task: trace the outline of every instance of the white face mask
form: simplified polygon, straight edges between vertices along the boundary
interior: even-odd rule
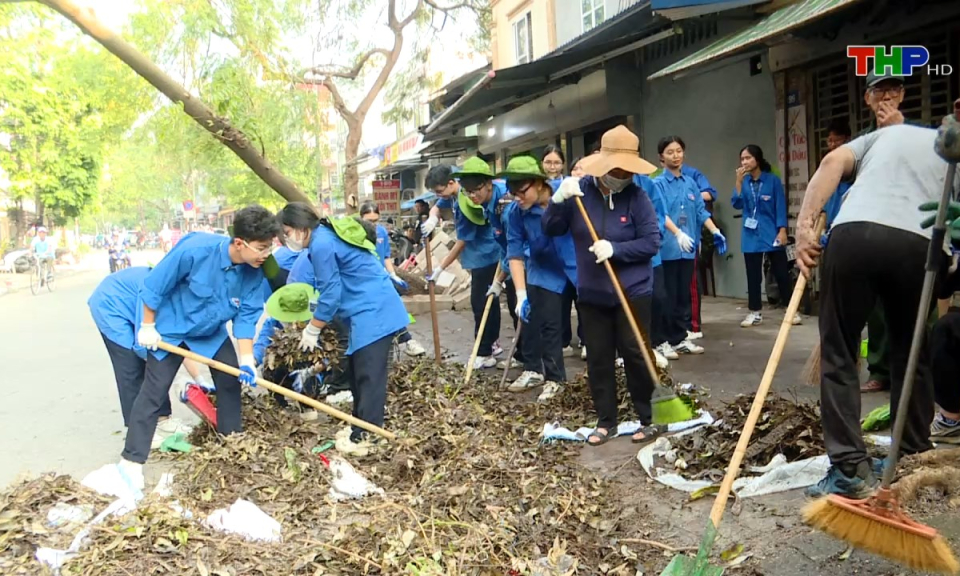
[[[301,252],[304,248],[304,244],[305,234],[297,232],[294,232],[286,236],[285,243],[288,249],[294,252]]]
[[[605,186],[609,189],[612,194],[620,193],[624,189],[632,182],[632,178],[620,179],[612,177],[609,173],[601,177],[601,180]]]

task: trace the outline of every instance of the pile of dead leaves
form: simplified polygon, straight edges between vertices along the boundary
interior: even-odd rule
[[[338,343],[337,332],[330,327],[322,329],[319,338],[319,345],[311,351],[305,351],[300,348],[300,344],[302,333],[304,327],[303,323],[291,322],[280,327],[275,331],[265,355],[264,364],[270,371],[281,370],[290,371],[305,369],[312,369],[317,373],[335,369],[339,363],[341,354],[346,350]]]
[[[425,362],[396,364],[390,383],[386,428],[400,435],[402,442],[380,442],[369,456],[348,458],[355,468],[386,493],[341,503],[329,499],[330,473],[315,448],[333,438],[342,425],[329,418],[305,423],[295,411],[278,409],[267,396],[244,399],[244,434],[222,439],[206,428],[192,435],[196,450],[177,457],[173,499],[189,513],[189,518],[162,501],[144,503],[137,511],[93,529],[90,543],[64,567],[64,574],[106,575],[123,574],[402,574],[423,576],[536,574],[549,576],[572,573],[629,575],[660,572],[668,560],[660,551],[623,539],[638,535],[641,526],[651,529],[641,512],[621,503],[622,487],[596,477],[577,464],[577,445],[540,445],[538,436],[544,422],[558,414],[553,407],[517,401],[517,395],[498,390],[496,378],[477,372],[468,386],[462,386],[462,367]],[[227,507],[240,497],[251,501],[283,525],[282,544],[253,543],[214,533],[197,521],[216,509]],[[581,421],[593,416],[590,401],[563,410],[564,416]]]
[[[921,515],[960,509],[960,448],[933,450],[919,454],[905,456],[899,462],[897,473],[897,480],[893,485],[902,505],[913,513]]]
[[[817,456],[825,453],[818,405],[777,398],[767,398],[746,453],[742,466],[766,466],[778,454],[782,454],[790,462]],[[668,462],[661,457],[655,463],[658,467],[671,468],[679,465],[679,470],[685,477],[720,482],[734,451],[753,401],[753,395],[740,395],[717,414],[713,415],[719,422],[689,434],[669,438],[676,451],[676,461]]]

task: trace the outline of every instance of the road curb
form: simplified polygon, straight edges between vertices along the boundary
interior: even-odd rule
[[[9,275],[5,274],[0,276],[0,298],[7,295],[16,293],[25,290],[29,290],[29,284],[21,286],[15,286],[6,278],[9,276],[16,277],[21,275],[19,274],[13,274]],[[61,280],[86,271],[86,269],[72,269],[57,270],[56,277],[57,280]]]

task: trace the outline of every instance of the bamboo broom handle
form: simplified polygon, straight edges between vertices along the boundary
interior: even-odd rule
[[[490,310],[494,300],[493,293],[487,296],[484,310],[470,358],[466,367],[463,387],[468,383],[472,375],[474,363],[477,357],[480,345],[487,321]],[[499,275],[501,269],[498,261],[494,276],[494,282]]]
[[[431,314],[432,331],[435,353],[435,361],[438,366],[442,361],[441,347],[438,323],[436,300],[436,293],[435,282],[427,282],[428,286],[429,301]],[[432,276],[433,270],[431,248],[431,236],[427,235],[424,242],[427,275]]]

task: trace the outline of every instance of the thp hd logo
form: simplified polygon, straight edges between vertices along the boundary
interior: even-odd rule
[[[855,60],[855,72],[857,76],[866,76],[871,73],[878,75],[908,76],[913,74],[915,69],[927,66],[928,73],[932,75],[950,75],[953,71],[952,66],[948,64],[936,64],[928,65],[930,58],[929,50],[924,46],[847,46],[847,56]]]

